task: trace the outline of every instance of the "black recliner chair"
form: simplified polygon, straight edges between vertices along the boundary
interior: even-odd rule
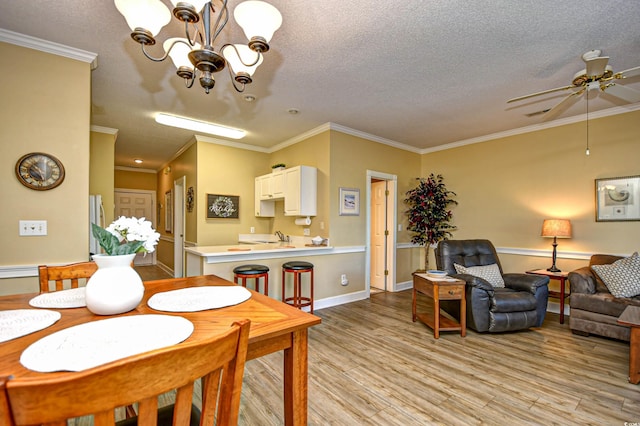
[[[494,246],[489,240],[444,240],[439,243],[435,251],[437,269],[446,271],[448,275],[464,280],[466,284],[466,319],[468,327],[479,332],[500,332],[520,330],[542,325],[546,313],[548,298],[548,277],[518,273],[504,274]],[[505,288],[495,288],[483,278],[467,274],[457,274],[454,264],[470,267],[497,264],[505,284]],[[441,308],[455,317],[459,319],[459,303],[441,301]]]

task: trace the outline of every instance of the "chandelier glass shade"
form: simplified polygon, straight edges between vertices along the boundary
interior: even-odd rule
[[[172,0],[174,17],[184,23],[184,37],[172,37],[163,42],[164,55],[160,57],[151,56],[144,47],[156,44],[155,37],[171,19],[171,11],[159,0],[114,0],[117,9],[124,17],[132,31],[131,38],[141,44],[143,54],[152,61],[160,62],[170,57],[177,70],[177,75],[184,78],[186,87],[191,87],[197,78],[207,94],[215,85],[214,74],[227,67],[234,87],[239,92],[243,92],[246,84],[251,83],[253,75],[263,60],[263,53],[269,50],[269,42],[282,23],[282,16],[275,7],[263,1],[248,0],[241,3],[234,9],[234,18],[245,34],[248,40],[247,44],[225,44],[216,51],[214,47],[216,39],[228,22],[229,14],[227,7],[227,0],[220,0],[217,17],[213,1],[193,0],[184,1]]]

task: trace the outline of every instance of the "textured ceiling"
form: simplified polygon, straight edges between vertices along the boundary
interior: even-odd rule
[[[98,54],[98,67],[92,74],[92,125],[117,128],[116,165],[133,166],[132,158],[144,158],[143,168],[158,169],[188,141],[193,133],[156,124],[151,117],[156,111],[168,112],[248,130],[248,136],[239,142],[266,150],[328,122],[331,122],[420,150],[545,122],[541,115],[525,115],[553,107],[567,92],[555,93],[508,105],[506,99],[569,84],[574,74],[585,67],[580,55],[589,50],[601,48],[616,72],[640,65],[640,1],[544,0],[533,1],[413,0],[394,1],[348,0],[268,0],[283,14],[283,25],[271,41],[271,47],[247,91],[258,99],[250,104],[232,89],[227,71],[218,74],[216,86],[208,96],[197,84],[187,90],[170,62],[153,63],[142,56],[139,45],[130,39],[128,26],[111,1],[60,0],[3,0],[0,6],[0,27]],[[591,91],[589,97],[589,112],[630,105],[612,96]],[[223,42],[242,42],[245,37],[232,19],[224,31]],[[583,95],[558,118],[566,118],[586,113]],[[157,36],[160,41],[183,32],[181,25],[174,21]],[[640,76],[625,80],[624,85],[640,90]],[[286,111],[294,107],[301,112],[293,116]],[[230,10],[240,1],[230,0]]]

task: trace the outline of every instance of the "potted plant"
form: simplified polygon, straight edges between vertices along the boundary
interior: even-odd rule
[[[436,175],[432,173],[426,178],[416,178],[419,182],[416,188],[409,190],[406,194],[407,198],[403,201],[408,204],[409,208],[406,212],[409,223],[407,230],[413,232],[411,242],[425,247],[425,270],[429,270],[429,252],[432,245],[451,236],[456,227],[450,224],[452,213],[449,209],[450,204],[459,204],[451,197],[457,195],[453,192],[448,190],[444,184],[442,175]]]
[[[285,169],[286,165],[283,163],[277,163],[271,166],[273,171],[271,172],[275,172],[280,171]]]

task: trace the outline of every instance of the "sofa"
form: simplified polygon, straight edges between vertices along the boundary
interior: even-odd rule
[[[618,256],[599,254],[594,254],[590,259],[589,265],[570,272],[568,276],[571,291],[570,300],[570,328],[573,333],[586,336],[592,334],[626,341],[630,341],[630,328],[617,324],[617,320],[628,305],[640,306],[640,295],[632,297],[615,297],[611,293],[598,274],[593,271],[592,266],[597,265],[608,265],[625,258]]]

